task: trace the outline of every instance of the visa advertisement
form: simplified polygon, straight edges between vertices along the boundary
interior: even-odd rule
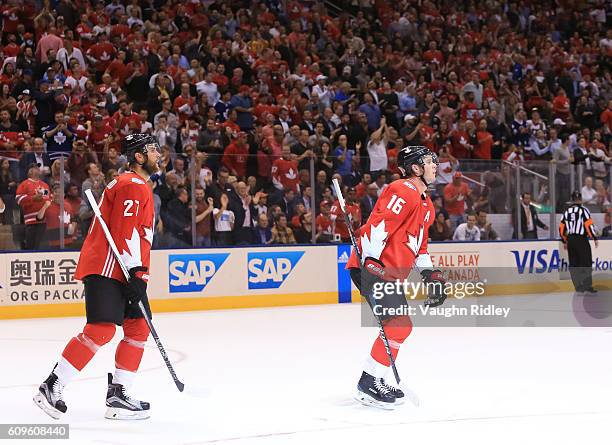
[[[210,249],[156,250],[152,252],[148,293],[154,311],[179,311],[357,302],[360,298],[345,266],[351,253],[350,245],[326,245],[322,246],[298,246]],[[540,286],[551,292],[566,291],[569,285],[568,256],[559,241],[532,241],[530,242],[435,243],[428,246],[434,267],[446,270],[448,281],[483,280],[483,274],[494,271],[488,295],[502,295],[538,292]],[[15,253],[0,254],[0,319],[84,315],[83,285],[73,277],[79,256],[77,252]],[[603,276],[612,273],[612,240],[600,240],[598,249],[593,247],[593,270]]]

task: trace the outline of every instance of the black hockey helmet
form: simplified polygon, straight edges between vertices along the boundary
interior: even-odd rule
[[[571,193],[571,197],[572,201],[582,201],[582,196],[581,191],[577,190],[576,190]]]
[[[121,141],[121,153],[127,157],[128,163],[132,163],[135,162],[135,154],[139,153],[146,155],[147,151],[153,146],[159,151],[162,151],[156,138],[151,135],[143,133],[129,134]]]
[[[422,166],[424,165],[424,158],[427,156],[431,156],[433,162],[437,164],[439,163],[437,155],[428,148],[424,146],[407,146],[400,150],[397,157],[397,165],[403,172],[405,176],[412,176],[412,165],[416,164]]]

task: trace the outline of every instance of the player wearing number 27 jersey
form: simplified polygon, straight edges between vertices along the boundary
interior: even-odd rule
[[[367,222],[362,226],[357,234],[357,242],[363,258],[374,258],[385,264],[385,270],[395,278],[406,279],[418,256],[427,253],[427,243],[429,226],[434,222],[435,212],[431,199],[426,194],[420,195],[414,183],[417,178],[395,180],[385,189],[379,198]],[[359,261],[353,250],[347,265],[348,268],[360,268]]]
[[[129,170],[109,183],[98,203],[102,219],[107,226],[120,258],[126,267],[129,276],[127,280],[113,252],[97,217],[93,220],[81,251],[75,277],[83,281],[85,298],[86,323],[82,331],[69,340],[48,378],[40,385],[38,393],[34,397],[34,403],[56,420],[68,411],[62,392],[84,369],[99,349],[110,342],[116,331],[116,326],[122,326],[123,338],[117,346],[114,358],[115,372],[108,374],[108,380],[105,417],[111,419],[143,419],[149,417],[150,404],[132,397],[127,393],[136,375],[143,356],[145,344],[149,336],[149,328],[144,316],[152,317],[146,289],[150,270],[150,252],[153,239],[154,208],[152,191],[147,182],[151,175],[157,171],[160,157],[160,148],[156,139],[148,134],[129,134],[122,142],[122,153],[127,157]]]
[[[120,254],[128,270],[140,266],[150,269],[150,254],[153,238],[154,206],[152,191],[145,181],[137,174],[132,172],[126,172],[109,183],[103,194],[99,205],[102,216],[107,225]],[[90,275],[98,275],[114,279],[124,283],[126,282],[123,272],[117,263],[99,223],[94,218],[86,239],[83,245],[74,278],[81,280]],[[143,281],[148,281],[148,273],[142,273]]]

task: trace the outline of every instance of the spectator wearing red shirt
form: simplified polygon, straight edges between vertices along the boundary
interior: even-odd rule
[[[493,135],[487,131],[487,121],[483,118],[479,123],[477,134],[478,143],[474,149],[473,154],[474,159],[491,160],[491,151],[493,144]]]
[[[184,124],[185,120],[189,118],[194,114],[195,110],[196,100],[190,94],[190,85],[187,83],[181,83],[181,94],[174,99],[173,105],[173,109],[177,114],[181,125]]]
[[[44,218],[44,210],[40,216],[41,209],[49,206],[51,198],[50,190],[48,185],[40,179],[40,170],[37,164],[31,164],[28,169],[27,174],[27,179],[20,183],[16,191],[16,202],[21,208],[23,213],[25,226],[25,232],[22,247],[26,250],[35,250],[39,248],[44,237],[46,226]]]
[[[222,164],[229,170],[231,174],[240,178],[244,178],[246,175],[246,171],[249,146],[247,143],[247,134],[244,132],[239,132],[236,139],[226,147],[222,160]]]
[[[118,85],[124,88],[125,81],[130,74],[128,67],[125,63],[126,57],[126,52],[122,50],[117,52],[117,56],[108,66],[105,72],[111,76],[113,80],[117,81]]]
[[[141,128],[141,119],[138,113],[132,112],[132,105],[125,100],[119,100],[119,110],[113,116],[113,118],[116,123],[118,132],[121,137],[124,137],[130,134],[130,128]]]
[[[275,160],[272,165],[272,180],[275,187],[280,190],[293,190],[296,194],[299,190],[298,163],[296,159],[297,156],[293,155],[288,145],[283,145],[281,153],[281,158]]]
[[[316,241],[320,243],[328,243],[333,241],[333,224],[330,213],[331,202],[327,200],[322,200],[319,206],[321,212],[316,218],[316,226],[317,230],[316,235]]]
[[[470,197],[470,191],[468,185],[462,181],[462,175],[460,172],[456,172],[453,176],[453,182],[446,185],[444,189],[444,196],[445,208],[447,211],[452,224],[451,230],[453,230],[460,224],[464,222],[465,214],[466,198]]]
[[[451,134],[451,148],[452,154],[455,158],[460,159],[467,159],[471,157],[471,153],[474,147],[470,142],[470,138],[468,134],[465,129],[465,124],[463,121],[459,121],[457,127]]]
[[[612,135],[612,100],[609,100],[606,109],[601,113],[600,118],[601,123],[604,127],[604,131],[608,136]]]
[[[564,89],[563,88],[559,88],[555,97],[552,102],[553,113],[555,118],[560,118],[563,120],[567,120],[571,118],[570,106],[570,102]]]
[[[53,190],[53,198],[49,205],[45,206],[44,217],[46,221],[46,229],[45,238],[49,247],[57,249],[60,245],[60,223],[63,227],[64,233],[64,246],[69,248],[75,239],[77,222],[76,224],[75,220],[78,210],[73,207],[70,201],[64,198],[64,214],[60,218],[60,200],[62,197],[59,186],[55,186]]]
[[[81,14],[80,21],[75,28],[76,34],[80,40],[82,50],[86,51],[90,48],[94,41],[94,37],[92,29],[89,25],[89,21],[86,14]]]
[[[423,59],[428,62],[433,63],[439,64],[441,67],[444,63],[444,57],[441,51],[437,49],[437,45],[436,41],[429,41],[429,49],[423,53]]]
[[[98,35],[98,42],[93,45],[87,50],[86,55],[95,68],[96,76],[96,81],[100,83],[102,76],[113,60],[116,56],[116,51],[113,45],[109,42],[105,32]]]
[[[344,219],[343,214],[338,201],[336,200],[331,208],[331,218],[334,224],[333,229],[334,235],[340,238],[340,241],[345,242],[350,242],[349,232]],[[361,225],[361,209],[359,204],[356,200],[356,192],[354,187],[351,187],[346,194],[346,204],[345,208],[346,212],[352,215],[353,230],[357,231]]]
[[[3,33],[17,33],[17,28],[20,22],[20,17],[23,10],[23,6],[20,6],[18,0],[11,0],[7,4],[2,6],[0,10],[2,17],[2,27]]]

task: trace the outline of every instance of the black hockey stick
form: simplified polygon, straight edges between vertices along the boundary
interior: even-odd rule
[[[360,265],[362,262],[361,253],[358,246],[352,225],[352,215],[346,211],[344,198],[337,179],[334,178],[332,182],[337,195],[341,210],[343,214],[348,231],[351,243],[360,262]],[[373,312],[373,314],[378,324],[381,338],[385,347],[393,373],[398,385],[400,384],[400,378],[391,351],[388,340],[385,333],[383,325],[380,318]],[[372,296],[368,294],[366,296],[373,308],[375,305]]]
[[[85,194],[92,209],[104,233],[108,243],[126,279],[129,280],[130,276],[126,266],[120,256],[117,247],[103,218],[94,196],[90,189],[87,189]],[[180,381],[175,372],[167,354],[155,329],[150,318],[147,313],[142,301],[138,301],[138,306],[148,326],[160,353],[179,391],[183,392],[185,384]]]

